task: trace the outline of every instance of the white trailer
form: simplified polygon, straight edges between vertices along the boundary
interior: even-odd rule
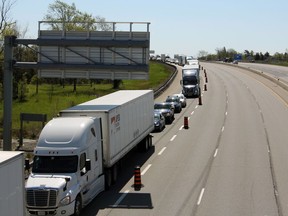
[[[125,155],[132,149],[137,146],[141,146],[142,149],[146,150],[152,145],[152,141],[150,133],[154,128],[154,96],[152,90],[128,90],[126,91],[120,91],[83,103],[60,112],[60,117],[54,119],[47,123],[41,133],[36,147],[34,151],[35,156],[33,164],[32,173],[29,177],[26,185],[27,203],[28,212],[35,215],[39,214],[80,215],[81,208],[91,202],[93,198],[106,188],[107,190],[117,178],[118,166]]]
[[[24,156],[22,152],[8,151],[0,151],[0,171],[1,175],[0,180],[0,215],[22,216],[25,215],[25,211],[24,180],[25,180],[24,173]]]
[[[151,141],[150,132],[154,130],[154,98],[152,90],[122,90],[75,106],[60,112],[60,116],[63,117],[88,116],[101,118],[102,124],[103,140],[104,166],[110,168],[128,152],[143,140],[148,141],[143,143],[143,147],[146,151],[151,145]]]

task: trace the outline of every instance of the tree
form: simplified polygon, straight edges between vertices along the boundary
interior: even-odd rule
[[[79,11],[73,2],[71,6],[68,4],[59,0],[56,0],[55,3],[49,5],[48,9],[48,13],[44,17],[44,21],[52,21],[47,23],[51,29],[56,30],[64,30],[68,31],[75,30],[80,30],[105,31],[112,30],[112,22],[110,25],[106,23],[105,18],[99,16],[93,17],[93,15],[88,13]],[[76,79],[73,79],[74,91],[76,91]],[[120,81],[115,81],[114,86],[119,86]]]
[[[14,0],[1,0],[0,11],[0,40],[3,40],[5,35],[7,35],[12,32],[8,32],[12,29],[14,29],[16,21],[15,23],[12,19],[12,18],[9,17],[9,14],[12,8],[16,1]],[[2,55],[4,50],[2,46],[0,52],[1,56]]]
[[[105,18],[99,17],[101,16],[93,17],[92,15],[85,12],[82,12],[77,9],[74,2],[71,6],[68,4],[59,0],[56,0],[55,3],[49,5],[48,9],[48,13],[44,16],[44,20],[47,21],[52,21],[47,24],[54,30],[106,30],[110,30],[113,28],[106,23],[105,22]]]
[[[255,61],[259,61],[260,59],[260,54],[257,52],[256,51],[255,57]]]
[[[1,0],[0,5],[0,40],[2,40],[3,41],[5,36],[8,35],[15,35],[15,30],[16,22],[13,21],[11,17],[9,17],[9,14],[12,8],[16,1],[14,0]],[[4,55],[4,46],[1,45],[0,48],[0,57],[1,61],[0,74],[0,83],[2,83],[3,79],[3,71],[2,62],[4,58],[3,53]],[[0,90],[2,95],[3,89],[3,85],[0,85]],[[2,101],[2,96],[1,99]]]
[[[200,50],[198,54],[198,58],[202,58],[207,56],[208,54],[208,52],[204,50]]]
[[[247,50],[245,50],[244,53],[246,57],[250,56],[250,52]]]
[[[264,56],[262,52],[260,52],[260,60],[263,61],[264,60]]]
[[[226,48],[225,47],[223,48],[216,48],[217,56],[217,58],[223,60],[227,57],[226,54]]]

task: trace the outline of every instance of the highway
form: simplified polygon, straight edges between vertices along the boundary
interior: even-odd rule
[[[287,169],[288,159],[287,155],[288,149],[287,141],[288,137],[288,107],[287,92],[282,90],[279,86],[242,69],[221,64],[207,63],[200,63],[207,73],[207,91],[202,90],[202,105],[199,105],[199,99],[187,99],[188,105],[181,113],[175,115],[175,120],[160,133],[153,133],[153,147],[148,153],[132,152],[125,161],[118,182],[108,191],[102,193],[91,202],[83,211],[83,215],[116,216],[122,215],[139,216],[155,215],[176,216],[180,215],[199,216],[209,215],[218,216],[247,216],[252,215],[283,216],[288,215],[288,174]],[[154,101],[163,101],[168,95],[180,92],[181,67],[172,85]],[[143,186],[140,191],[135,191],[133,187],[133,172],[136,165],[141,166],[141,179]],[[189,129],[183,128],[184,117],[189,117]],[[202,87],[205,82],[204,74],[202,69]]]
[[[239,63],[240,66],[257,70],[261,72],[266,73],[285,82],[287,85],[288,83],[288,67],[271,65],[267,64],[249,63]]]

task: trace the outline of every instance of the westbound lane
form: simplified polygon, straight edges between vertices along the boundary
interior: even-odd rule
[[[146,154],[137,153],[129,158],[126,163],[118,183],[112,187],[110,191],[102,193],[84,210],[83,215],[133,215],[137,216],[156,215],[174,216],[179,215],[222,215],[288,215],[288,198],[286,194],[288,178],[285,170],[287,162],[287,148],[285,144],[288,134],[284,132],[288,125],[287,112],[287,105],[271,90],[263,84],[238,69],[217,64],[203,63],[208,75],[208,91],[203,91],[203,106],[198,106],[198,99],[188,99],[188,106],[179,114],[171,125],[167,125],[163,132],[154,134],[153,142],[154,148]],[[143,189],[136,191],[131,187],[133,183],[133,167],[139,164],[141,165]],[[181,72],[178,74],[174,82],[164,94],[155,100],[160,101],[165,99],[168,94],[181,92],[180,81]],[[183,129],[183,116],[189,116],[189,129]]]
[[[155,148],[154,154],[143,164],[142,168],[145,172],[142,177],[142,181],[144,185],[140,192],[136,192],[130,187],[133,183],[132,177],[127,184],[122,187],[120,192],[113,208],[110,205],[103,209],[98,210],[97,215],[169,215],[191,215],[196,207],[201,190],[207,178],[215,152],[225,119],[226,99],[226,92],[221,82],[211,80],[210,84],[214,91],[204,92],[203,101],[207,105],[198,106],[198,99],[188,99],[188,105],[180,114],[176,114],[176,118],[172,125],[167,125],[167,128],[161,133],[155,134],[153,141]],[[183,129],[183,120],[184,116],[189,116],[189,129]],[[211,95],[211,100],[204,101],[206,93]],[[173,91],[180,92],[180,84]],[[151,205],[140,205],[142,197],[142,202]],[[151,199],[147,203],[147,197]],[[215,121],[211,121],[212,117]],[[146,197],[146,202],[143,201]],[[97,204],[97,197],[95,202]],[[206,117],[202,113],[205,113]]]

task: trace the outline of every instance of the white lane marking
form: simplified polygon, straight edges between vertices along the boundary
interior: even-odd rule
[[[184,126],[182,125],[179,129],[179,131],[183,129]]]
[[[115,204],[111,207],[116,208],[120,203],[126,196],[129,192],[129,190],[128,190],[124,191],[124,192],[120,197],[115,203]]]
[[[176,137],[178,135],[174,135],[170,140],[171,141],[173,141]]]
[[[225,114],[227,117],[228,113],[227,110]]]
[[[153,164],[148,164],[146,168],[141,172],[141,175],[144,175],[152,165]]]
[[[196,105],[195,108],[196,110],[198,107],[198,105]]]
[[[214,155],[214,159],[216,157],[218,152],[218,147],[215,151]]]
[[[160,155],[165,151],[166,147],[163,147],[159,153],[157,154]]]
[[[194,111],[192,111],[191,114],[192,116],[194,113]]]
[[[200,205],[202,198],[204,194],[205,188],[202,188],[201,192],[198,199],[197,205]]]
[[[188,117],[188,122],[190,119],[190,117]]]
[[[224,125],[221,130],[223,133],[224,129]]]

